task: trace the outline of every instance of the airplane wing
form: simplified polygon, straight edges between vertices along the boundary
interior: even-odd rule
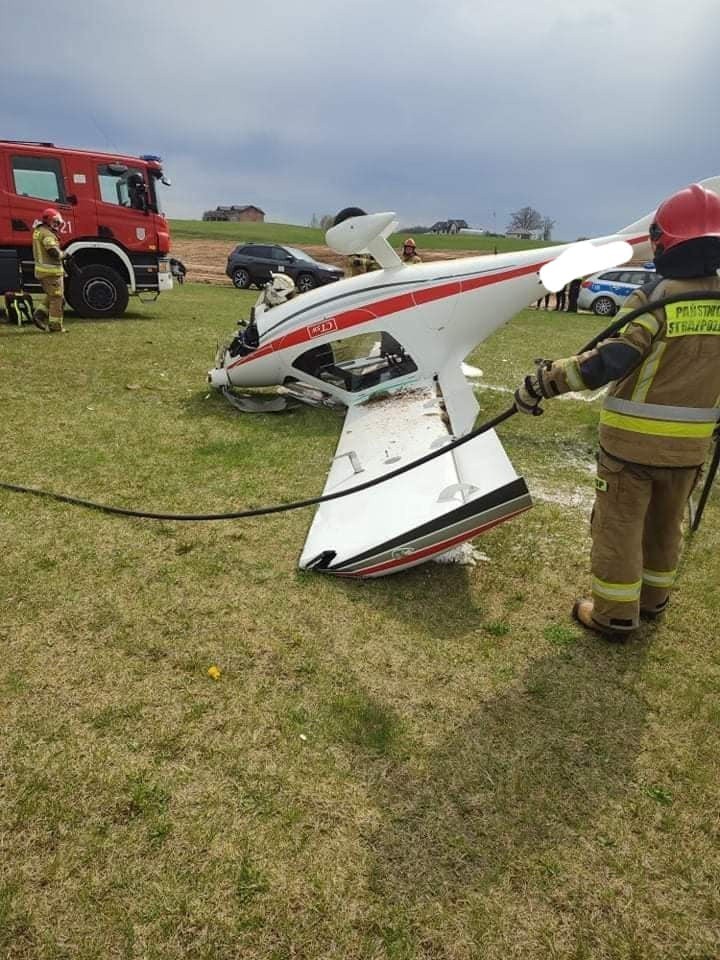
[[[494,431],[488,431],[459,448],[405,474],[349,496],[318,505],[300,560],[300,567],[354,577],[377,577],[398,571],[434,558],[532,506],[526,483],[516,473]],[[327,495],[384,475],[444,445],[452,439],[434,381],[429,380],[379,399],[349,407],[324,491]]]

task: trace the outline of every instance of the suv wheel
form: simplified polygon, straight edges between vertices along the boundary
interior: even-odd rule
[[[592,305],[592,310],[595,315],[606,317],[613,317],[617,310],[616,304],[611,298],[602,296],[596,299]]]
[[[249,287],[251,282],[251,278],[249,272],[243,268],[235,268],[232,273],[232,281],[234,286],[239,289],[245,289]]]
[[[303,273],[298,276],[296,281],[296,285],[299,292],[303,293],[313,289],[316,285],[316,280],[311,274]]]

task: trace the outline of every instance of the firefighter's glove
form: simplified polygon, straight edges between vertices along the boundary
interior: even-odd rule
[[[534,416],[542,415],[544,411],[540,405],[543,397],[538,379],[536,375],[527,375],[522,384],[515,392],[514,397],[516,409],[520,412]]]
[[[59,247],[53,246],[47,248],[48,257],[59,262],[62,260],[63,256],[62,252]]]

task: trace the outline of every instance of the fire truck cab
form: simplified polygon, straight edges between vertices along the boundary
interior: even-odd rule
[[[160,211],[159,184],[170,185],[163,175],[160,156],[133,157],[58,147],[50,143],[0,141],[0,292],[37,292],[41,288],[35,278],[32,250],[32,227],[47,206],[57,207],[65,221],[60,240],[63,250],[72,256],[72,270],[67,270],[66,300],[81,317],[117,317],[125,311],[129,296],[147,294],[148,299],[173,286],[169,260],[170,238],[167,220]]]

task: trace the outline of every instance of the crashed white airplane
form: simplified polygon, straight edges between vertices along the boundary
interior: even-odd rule
[[[208,379],[215,388],[284,386],[287,394],[312,403],[340,402],[348,411],[323,493],[335,493],[388,473],[472,431],[479,407],[460,366],[474,347],[528,304],[575,277],[638,257],[651,257],[647,234],[652,213],[612,235],[586,243],[411,265],[402,262],[386,239],[398,227],[391,212],[345,218],[326,233],[327,244],[340,254],[370,253],[382,268],[311,291],[266,311],[257,307],[250,323],[229,346],[220,349]],[[299,562],[301,568],[355,577],[377,577],[408,568],[438,556],[530,508],[531,498],[525,482],[516,472],[493,430],[414,470],[353,495],[319,504]],[[702,183],[720,194],[720,177]],[[539,273],[549,263],[551,272]]]

